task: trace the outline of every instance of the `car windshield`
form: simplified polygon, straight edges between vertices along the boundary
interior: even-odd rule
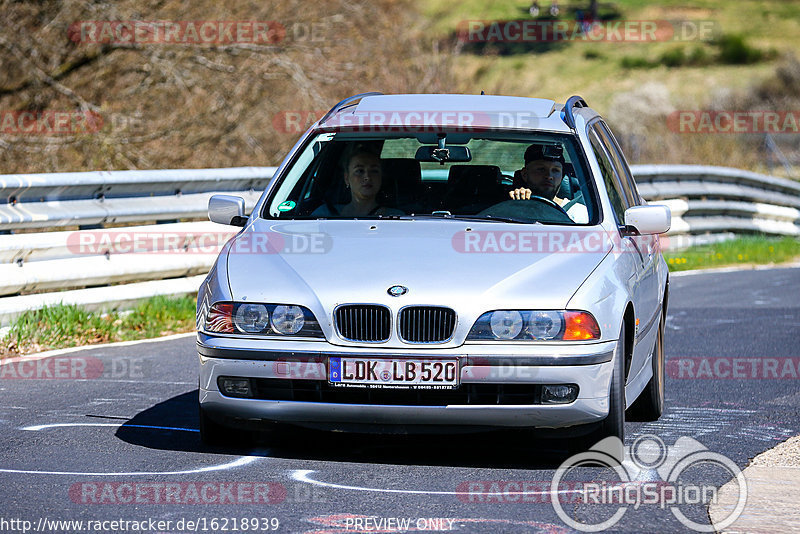
[[[543,133],[524,135],[461,132],[445,133],[431,132],[371,135],[347,132],[317,134],[300,151],[282,178],[275,186],[265,205],[262,217],[274,219],[400,219],[419,218],[472,219],[492,221],[552,224],[594,224],[598,217],[596,195],[575,137],[567,134]]]

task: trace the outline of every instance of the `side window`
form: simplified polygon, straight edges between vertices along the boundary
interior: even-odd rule
[[[594,126],[607,149],[609,155],[615,167],[616,168],[630,205],[637,205],[641,204],[641,198],[630,170],[619,145],[608,127],[603,121],[599,121]]]
[[[589,132],[589,137],[593,150],[595,156],[599,164],[605,185],[618,226],[624,223],[624,214],[627,204],[617,175],[600,139],[592,127]]]

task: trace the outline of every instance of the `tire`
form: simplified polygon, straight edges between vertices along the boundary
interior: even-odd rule
[[[658,420],[663,412],[664,406],[665,372],[665,360],[663,339],[664,335],[664,322],[663,317],[659,322],[656,339],[651,357],[653,375],[648,383],[629,411],[628,419],[632,421],[653,421]]]
[[[609,414],[602,424],[597,434],[597,439],[603,439],[607,437],[617,437],[620,441],[624,441],[625,403],[625,372],[624,368],[625,360],[625,349],[624,345],[625,335],[625,326],[623,321],[619,336],[619,341],[615,350],[614,359],[614,368],[609,395]]]
[[[199,427],[201,440],[205,445],[217,447],[226,447],[243,448],[249,446],[252,441],[252,437],[249,432],[224,426],[212,420],[202,408],[199,408]]]

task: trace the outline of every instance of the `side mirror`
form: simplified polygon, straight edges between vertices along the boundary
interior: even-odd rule
[[[670,228],[671,224],[671,211],[667,206],[659,205],[645,205],[641,206],[635,206],[627,209],[624,214],[625,226],[634,229],[640,234],[659,234],[667,232]]]
[[[212,222],[243,227],[247,223],[247,218],[244,214],[245,210],[245,203],[243,198],[229,195],[214,195],[209,199],[208,208],[208,212],[209,218]]]

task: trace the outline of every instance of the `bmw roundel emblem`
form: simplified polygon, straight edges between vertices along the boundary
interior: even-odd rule
[[[394,297],[398,297],[404,295],[409,291],[407,287],[400,285],[394,285],[387,290],[388,294]]]

